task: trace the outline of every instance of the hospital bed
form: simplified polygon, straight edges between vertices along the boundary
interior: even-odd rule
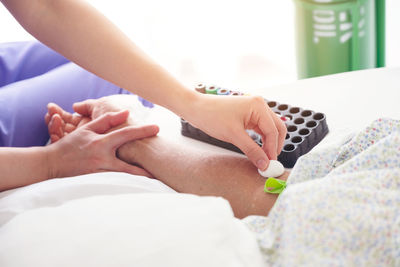
[[[0,266],[263,266],[262,257],[253,234],[246,228],[240,220],[235,219],[227,201],[214,197],[201,197],[185,194],[178,194],[172,189],[156,180],[119,173],[101,173],[60,179],[56,179],[0,193]],[[330,132],[318,146],[322,146],[342,135],[358,129],[379,117],[388,117],[400,119],[400,68],[383,68],[339,74],[303,80],[291,84],[245,92],[261,95],[280,102],[320,111],[325,113]],[[174,114],[157,106],[146,118],[160,125],[160,135],[166,136],[181,143],[203,149],[221,151],[220,148],[185,137],[180,134],[180,120]]]

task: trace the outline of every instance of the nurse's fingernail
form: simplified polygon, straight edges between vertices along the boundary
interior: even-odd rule
[[[261,170],[265,170],[267,166],[267,164],[265,160],[261,159],[256,162],[257,168]]]

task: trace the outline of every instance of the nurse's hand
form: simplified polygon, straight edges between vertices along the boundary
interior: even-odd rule
[[[122,111],[114,113],[107,113],[90,122],[74,130],[67,135],[56,142],[48,146],[49,150],[49,165],[51,169],[49,171],[51,177],[62,177],[80,175],[90,173],[106,171],[114,171],[132,173],[130,174],[152,177],[152,175],[140,167],[130,165],[120,160],[116,156],[116,150],[124,143],[156,135],[159,130],[157,126],[153,125],[137,127],[126,127],[107,133],[107,131],[125,123],[129,115],[129,111]],[[62,121],[60,114],[54,114],[51,118],[52,123],[56,120]]]
[[[214,137],[233,144],[242,150],[256,167],[264,171],[269,166],[269,160],[276,160],[282,149],[286,134],[286,127],[280,118],[271,110],[262,97],[256,96],[218,96],[206,94],[198,94],[195,100],[187,108],[183,115],[185,119],[197,127]],[[263,148],[259,147],[246,132],[245,129],[252,129],[261,135],[263,143]]]

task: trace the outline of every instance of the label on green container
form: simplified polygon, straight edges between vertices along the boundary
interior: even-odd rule
[[[375,0],[369,0],[348,1],[338,0],[313,0],[305,1],[296,0],[296,20],[298,73],[300,78],[305,78],[367,68],[376,67],[376,45]]]

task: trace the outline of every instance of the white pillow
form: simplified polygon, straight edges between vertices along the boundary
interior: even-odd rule
[[[201,197],[183,194],[160,194],[138,193],[134,194],[96,196],[72,200],[57,206],[32,209],[18,214],[0,228],[0,266],[5,267],[39,266],[43,267],[80,266],[90,267],[115,266],[262,266],[261,255],[254,236],[240,221],[234,218],[228,202],[222,198],[210,197]]]

